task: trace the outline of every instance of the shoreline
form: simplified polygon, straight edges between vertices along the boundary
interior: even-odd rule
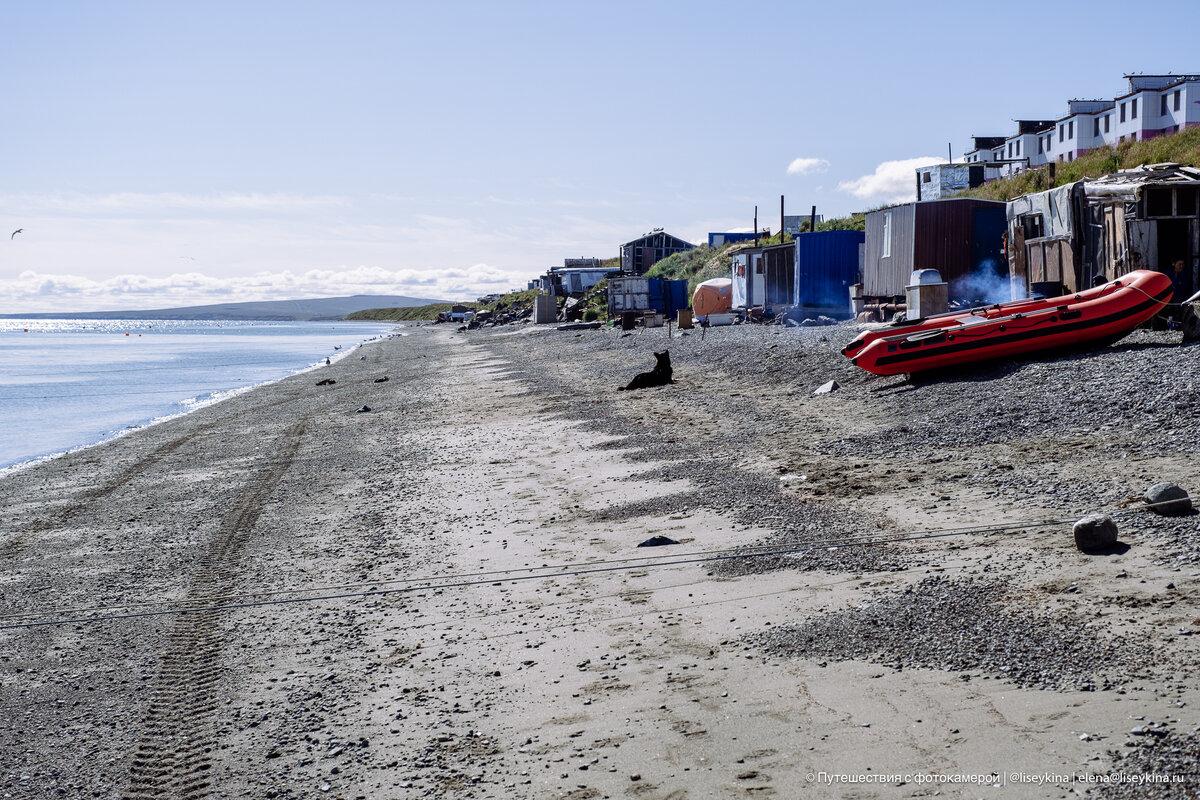
[[[184,410],[152,418],[144,422],[130,425],[120,430],[103,435],[97,440],[58,452],[34,457],[8,465],[0,465],[0,480],[34,466],[77,453],[117,440],[133,433],[182,417],[232,398],[301,374],[313,371],[336,363],[370,342],[396,335],[399,325],[392,325],[393,329],[356,343],[345,349],[328,356],[330,363],[317,362],[277,378],[227,390],[215,390],[209,393],[210,397],[198,400],[194,397],[176,401],[179,405],[188,405]],[[74,321],[74,317],[65,319],[56,321]],[[373,320],[371,324],[384,324]],[[358,322],[351,319],[344,322]],[[254,321],[238,321],[244,323]]]
[[[819,782],[818,775],[1099,774],[1158,770],[1155,746],[1190,747],[1200,705],[1196,636],[1172,636],[1200,595],[1198,564],[1177,559],[1195,538],[1198,518],[1122,517],[1123,554],[1091,558],[1073,550],[1069,528],[848,547],[865,531],[889,535],[963,524],[962,515],[1001,522],[1045,508],[1098,507],[1154,476],[1200,483],[1196,461],[1177,437],[1110,430],[1076,442],[1077,419],[1042,421],[1015,446],[988,415],[954,422],[955,460],[939,459],[938,409],[979,393],[1029,414],[1069,371],[1100,401],[1128,394],[1123,375],[1163,360],[1200,358],[1151,334],[1071,363],[1035,362],[892,394],[839,362],[839,330],[748,327],[668,340],[666,330],[567,332],[532,328],[472,335],[431,328],[381,340],[330,367],[333,387],[294,376],[109,444],[112,458],[77,453],[0,482],[14,522],[0,534],[0,613],[53,617],[50,609],[131,604],[150,609],[204,607],[204,597],[236,597],[220,610],[0,632],[0,753],[21,754],[23,770],[0,776],[3,791],[36,798],[88,789],[113,794],[178,795],[196,773],[208,776],[198,796],[563,798],[721,796],[860,797],[858,785]],[[615,392],[666,344],[672,350],[676,384],[645,392]],[[807,556],[671,564],[674,554],[762,547],[806,549]],[[911,798],[915,781],[871,786],[879,798]],[[629,569],[589,572],[567,566],[635,558]],[[944,796],[970,798],[977,785],[937,784]],[[832,376],[843,386],[831,396],[810,393]],[[651,536],[670,537],[680,545],[638,549]],[[1082,668],[1057,653],[1075,652],[1088,636]]]

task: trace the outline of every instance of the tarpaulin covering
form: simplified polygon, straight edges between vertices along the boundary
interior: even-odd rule
[[[692,305],[694,313],[698,318],[712,314],[725,313],[730,311],[732,307],[732,280],[728,278],[715,278],[703,282],[698,285],[692,296]]]
[[[1043,217],[1043,237],[1070,237],[1073,233],[1073,226],[1071,208],[1071,194],[1075,184],[1072,183],[1049,190],[1016,198],[1007,204],[1007,217],[1010,223],[1022,216],[1040,213]]]

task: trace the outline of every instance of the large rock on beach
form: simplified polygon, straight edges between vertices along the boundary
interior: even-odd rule
[[[1187,491],[1175,484],[1164,482],[1153,485],[1147,490],[1144,497],[1147,504],[1153,506],[1152,510],[1163,515],[1181,515],[1190,513],[1194,507]]]
[[[1073,527],[1073,532],[1076,545],[1078,549],[1086,553],[1092,553],[1103,552],[1115,546],[1117,542],[1118,529],[1113,519],[1106,515],[1097,514],[1085,517],[1076,522]]]

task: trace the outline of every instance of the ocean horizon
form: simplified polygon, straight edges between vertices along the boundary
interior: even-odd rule
[[[396,325],[366,322],[131,320],[67,319],[0,319],[0,475],[212,404],[233,395],[342,358],[364,342],[388,334]]]

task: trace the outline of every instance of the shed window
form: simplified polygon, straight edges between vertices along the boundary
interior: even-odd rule
[[[1020,157],[1021,155],[1021,141],[1018,140],[1015,144],[1016,144],[1016,156]]]
[[[931,182],[931,172],[924,172],[922,175],[922,179],[925,184]]]
[[[1044,219],[1043,214],[1034,214],[1024,215],[1020,217],[1020,222],[1025,240],[1040,238],[1044,235]]]
[[[1059,141],[1062,142],[1064,141],[1066,125],[1060,125],[1058,133],[1059,133]]]
[[[1120,121],[1122,123],[1126,121],[1126,108],[1127,104],[1123,102],[1119,105]]]
[[[1038,138],[1038,153],[1040,154],[1044,152],[1044,138],[1040,136]]]
[[[1175,189],[1176,195],[1176,205],[1175,214],[1178,216],[1194,216],[1197,212],[1197,203],[1200,192],[1196,187],[1181,186]]]
[[[892,212],[888,211],[884,213],[883,228],[883,238],[882,257],[890,257],[891,253],[892,219]]]
[[[1175,217],[1191,217],[1197,215],[1197,206],[1200,201],[1200,187],[1192,186],[1179,186],[1174,189],[1174,197],[1175,205],[1173,213]]]
[[[1104,132],[1106,133],[1110,132],[1110,124],[1111,114],[1106,114],[1104,117]]]
[[[1137,119],[1138,115],[1138,102],[1137,98],[1130,101],[1130,109],[1131,119]]]
[[[1074,133],[1074,122],[1072,119],[1068,124],[1068,139],[1073,139],[1075,134]]]
[[[1161,104],[1160,111],[1160,115],[1164,116],[1168,114],[1168,94],[1163,94],[1160,98]]]
[[[1146,208],[1146,215],[1150,217],[1172,217],[1173,209],[1172,189],[1168,187],[1147,187],[1145,196]]]
[[[1101,125],[1099,116],[1094,119],[1094,136],[1099,137],[1101,132],[1100,125]]]
[[[1179,111],[1181,107],[1181,90],[1178,89],[1173,92],[1173,111]]]

